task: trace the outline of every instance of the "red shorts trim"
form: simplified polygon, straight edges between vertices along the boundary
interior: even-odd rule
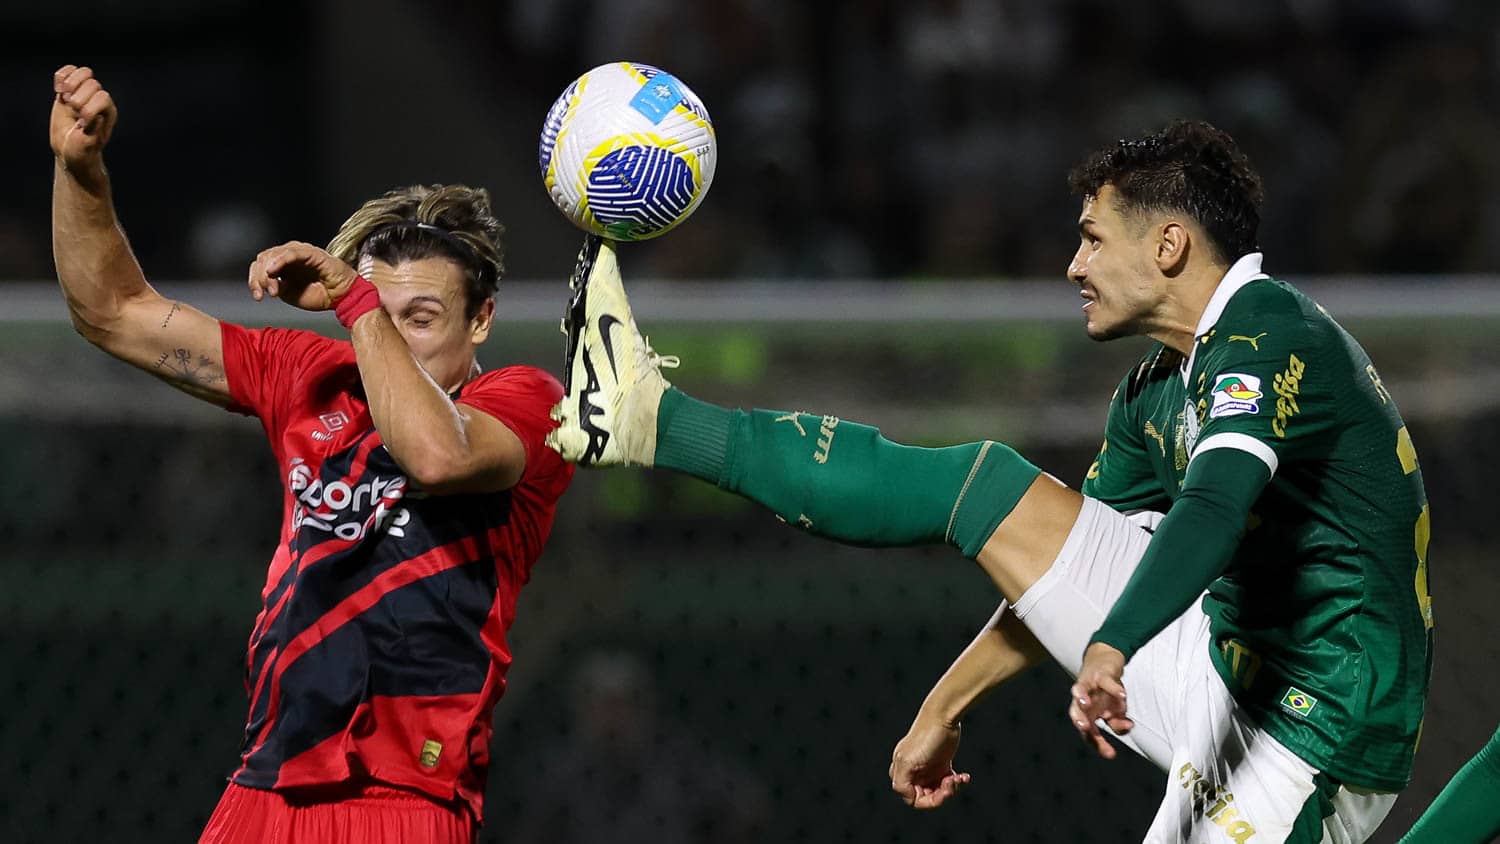
[[[287,793],[256,789],[230,782],[203,832],[198,844],[474,844],[477,831],[472,814],[460,804],[445,804],[420,794],[376,784],[343,784],[305,789]]]

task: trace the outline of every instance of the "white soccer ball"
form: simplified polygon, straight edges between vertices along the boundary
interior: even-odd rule
[[[640,241],[660,236],[684,221],[701,202],[713,179],[716,157],[716,139],[711,119],[701,100],[679,79],[652,66],[618,61],[591,69],[569,85],[549,110],[541,132],[539,159],[546,189],[557,207],[575,224],[589,232],[618,241]]]

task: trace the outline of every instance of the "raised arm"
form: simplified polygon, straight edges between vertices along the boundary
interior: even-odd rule
[[[118,118],[114,101],[88,68],[66,65],[54,73],[54,99],[50,123],[50,140],[55,159],[52,216],[52,241],[57,274],[75,329],[92,344],[194,396],[223,406],[231,402],[223,362],[219,321],[187,305],[165,299],[148,284],[114,212],[109,178],[101,156]]]
[[[445,494],[499,491],[519,483],[526,463],[525,448],[517,434],[492,415],[451,398],[449,392],[458,389],[468,378],[475,363],[470,355],[458,371],[437,376],[425,370],[381,303],[377,288],[344,262],[310,243],[292,242],[262,251],[250,268],[249,289],[257,302],[271,295],[304,310],[334,310],[348,329],[372,418],[388,452],[415,483],[428,493]],[[449,320],[462,316],[462,307],[443,309]],[[437,323],[443,318],[423,313],[420,318]]]

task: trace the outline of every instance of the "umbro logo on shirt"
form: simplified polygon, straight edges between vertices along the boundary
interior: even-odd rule
[[[350,422],[349,418],[344,411],[335,411],[323,414],[318,417],[324,428],[322,431],[313,431],[311,435],[313,439],[322,442],[331,441],[336,433],[346,427]]]

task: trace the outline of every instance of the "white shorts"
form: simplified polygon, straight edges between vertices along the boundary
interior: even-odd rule
[[[1144,841],[1274,844],[1357,844],[1370,836],[1394,803],[1395,794],[1354,792],[1341,786],[1335,789],[1319,771],[1259,728],[1238,706],[1211,662],[1209,619],[1196,604],[1139,650],[1126,666],[1123,681],[1129,695],[1128,713],[1135,727],[1118,739],[1167,773],[1165,796]],[[1085,498],[1084,506],[1056,562],[1017,602],[1012,609],[1069,674],[1077,674],[1085,647],[1128,582],[1145,551],[1159,513],[1125,517],[1095,499]]]

